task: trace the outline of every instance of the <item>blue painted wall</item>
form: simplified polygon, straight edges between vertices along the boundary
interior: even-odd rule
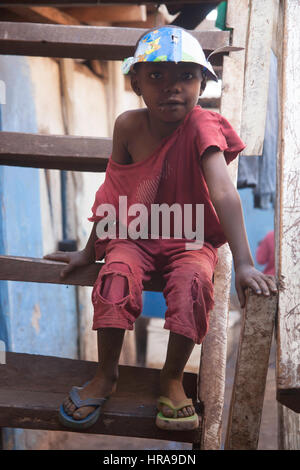
[[[239,193],[241,200],[244,214],[245,224],[251,251],[255,263],[255,267],[259,270],[263,272],[264,266],[258,264],[255,257],[256,250],[260,241],[263,239],[268,232],[274,229],[274,209],[270,209],[266,210],[262,209],[257,209],[253,207],[253,197],[251,188],[239,189]],[[232,270],[231,292],[235,292],[234,283],[235,276],[234,275],[234,270]]]
[[[259,241],[261,241],[268,232],[274,229],[274,209],[267,210],[257,209],[253,208],[253,200],[252,189],[247,188],[239,190],[239,194],[242,202],[246,229],[252,255],[255,262],[255,267],[262,271],[264,267],[256,263],[255,254]],[[166,304],[162,293],[143,292],[143,299],[144,305],[142,314],[147,317],[154,317],[163,318],[166,310]],[[235,278],[234,269],[232,272],[231,293],[235,293],[235,288],[234,286]]]
[[[7,350],[12,351],[74,358],[78,358],[78,332],[75,287],[47,284],[0,281],[0,339],[5,341]],[[42,231],[39,178],[39,169],[30,168],[0,166],[0,253],[17,256],[42,257]],[[0,79],[6,83],[6,104],[1,104],[1,130],[8,131],[37,133],[37,126],[33,92],[27,58],[10,56],[0,56]],[[14,435],[14,448],[18,449],[23,448],[22,431],[16,431]]]

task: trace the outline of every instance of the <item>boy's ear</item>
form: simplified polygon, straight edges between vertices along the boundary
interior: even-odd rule
[[[139,86],[138,83],[136,72],[133,70],[131,73],[130,78],[131,76],[131,84],[132,90],[138,95],[136,96],[141,96],[141,94],[142,94]]]
[[[204,75],[201,82],[200,95],[199,95],[200,97],[203,93],[206,87],[207,81],[207,77]]]

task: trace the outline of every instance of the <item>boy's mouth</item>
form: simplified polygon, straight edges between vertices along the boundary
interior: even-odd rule
[[[159,103],[159,106],[163,107],[168,106],[183,106],[185,103],[183,101],[179,100],[175,100],[171,99],[173,100],[169,100]]]

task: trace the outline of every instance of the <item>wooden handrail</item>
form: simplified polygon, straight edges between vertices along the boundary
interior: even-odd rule
[[[106,170],[108,159],[112,149],[112,140],[107,138],[98,138],[70,136],[48,135],[35,134],[11,132],[1,132],[0,163],[5,165],[66,170],[102,172]]]
[[[60,273],[65,263],[38,258],[22,257],[4,255],[0,255],[0,280],[5,280],[29,282],[48,283],[84,286],[93,286],[97,278],[100,269],[104,266],[104,262],[99,262],[86,266],[72,272],[64,279],[60,278]],[[144,285],[145,290],[158,292],[162,291],[163,287],[162,278],[158,275],[154,275],[152,279]]]

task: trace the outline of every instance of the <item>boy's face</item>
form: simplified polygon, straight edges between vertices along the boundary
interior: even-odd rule
[[[183,120],[188,113],[197,103],[200,92],[202,78],[201,68],[198,64],[185,62],[176,63],[170,62],[148,62],[137,64],[135,73],[132,76],[132,88],[138,95],[143,97],[144,101],[152,116],[164,122],[178,122]]]

